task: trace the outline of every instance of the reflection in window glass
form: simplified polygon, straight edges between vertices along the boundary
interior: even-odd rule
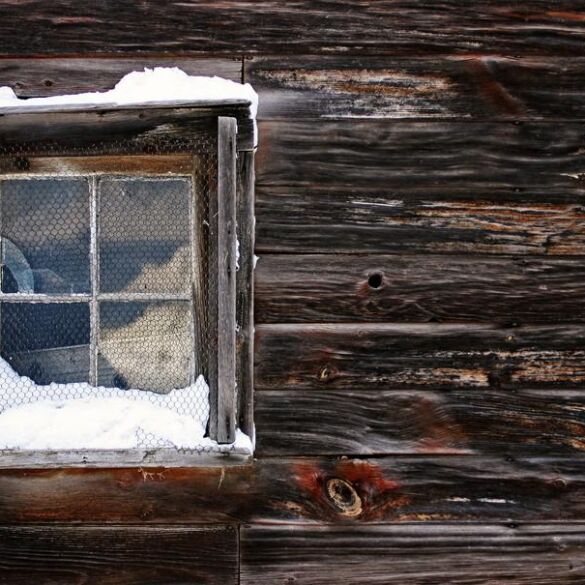
[[[86,179],[66,179],[44,178],[23,180],[8,180],[2,182],[1,207],[2,235],[4,239],[3,258],[2,291],[7,293],[22,292],[49,293],[88,293],[90,289],[90,266],[89,257],[90,235],[89,184]]]
[[[100,291],[107,292],[183,293],[189,290],[191,253],[190,242],[190,182],[182,179],[163,180],[157,179],[102,179],[99,183],[99,209],[98,214],[100,273]]]

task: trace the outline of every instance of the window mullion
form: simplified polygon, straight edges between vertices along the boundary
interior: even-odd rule
[[[95,175],[89,178],[90,188],[90,257],[91,279],[90,322],[90,383],[93,387],[98,385],[98,344],[99,310],[98,298],[99,288],[99,258],[98,235],[98,179]]]

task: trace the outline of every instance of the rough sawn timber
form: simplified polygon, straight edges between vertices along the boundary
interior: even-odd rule
[[[89,585],[144,585],[148,583],[167,583],[209,585],[236,585],[239,581],[238,530],[231,526],[197,527],[85,526],[0,526],[0,585],[28,585],[33,582],[39,585],[77,585],[81,583]]]

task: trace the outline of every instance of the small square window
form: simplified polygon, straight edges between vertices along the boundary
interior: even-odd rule
[[[251,168],[254,148],[248,102],[219,104],[62,111],[47,109],[7,112],[0,120],[0,358],[0,463],[13,465],[60,465],[197,464],[213,456],[230,454],[237,463],[251,453],[245,433],[251,434],[251,291],[253,236]]]

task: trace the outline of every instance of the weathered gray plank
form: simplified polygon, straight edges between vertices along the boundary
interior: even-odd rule
[[[353,390],[260,390],[255,395],[255,414],[258,456],[329,455],[352,455],[356,456],[418,454],[554,455],[570,454],[580,458],[585,448],[585,416],[585,396],[581,391],[567,392],[471,389],[440,392],[388,390],[365,390],[356,379]]]
[[[447,389],[468,388],[472,391],[491,388],[581,388],[585,381],[585,329],[584,325],[532,326],[505,328],[489,325],[473,324],[276,324],[256,326],[256,390],[308,390],[316,392],[328,390],[373,390],[441,388]]]
[[[582,258],[505,257],[393,254],[384,255],[264,254],[257,266],[255,305],[257,323],[374,322],[447,322],[460,321],[495,322],[503,325],[572,323],[585,321],[585,266]]]
[[[190,75],[218,76],[240,82],[242,75],[242,63],[240,58],[198,58],[162,57],[150,58],[138,57],[133,59],[115,58],[104,59],[87,57],[83,58],[13,59],[0,59],[0,86],[11,86],[19,97],[41,97],[74,93],[101,91],[112,89],[121,78],[128,73],[154,67],[178,67]]]
[[[332,585],[342,583],[349,585],[391,584],[428,585],[439,583],[458,585],[531,585],[556,585],[577,583],[585,579],[585,527],[577,524],[508,526],[504,525],[455,525],[438,524],[431,526],[408,525],[404,526],[341,527],[315,526],[310,528],[294,526],[250,526],[243,529],[241,534],[242,552],[241,585],[272,585],[276,583],[294,583],[298,585]]]
[[[236,217],[236,156],[237,124],[235,118],[221,117],[218,120],[218,173],[217,196],[217,255],[215,268],[217,276],[217,346],[213,359],[217,360],[217,385],[214,389],[218,396],[209,404],[217,403],[217,410],[210,418],[210,436],[219,443],[232,443],[235,439],[236,413],[236,256],[237,250]]]
[[[57,583],[63,585],[84,583],[90,585],[142,585],[146,583],[180,583],[186,585],[238,584],[238,531],[232,527],[218,526],[206,528],[184,527],[128,527],[118,526],[86,527],[54,525],[33,527],[13,526],[0,526],[0,583],[8,585],[28,585],[32,583],[51,585]]]
[[[521,520],[528,521],[585,520],[585,466],[578,458],[532,459],[434,455],[429,457],[381,457],[369,460],[332,457],[310,458],[261,458],[252,465],[226,468],[166,468],[14,470],[0,470],[0,520],[5,524],[47,522],[168,523],[295,522],[397,522]]]
[[[5,0],[0,5],[0,34],[3,56],[25,55],[73,55],[81,53],[117,54],[123,52],[159,54],[165,52],[197,54],[317,53],[414,54],[459,53],[464,54],[490,53],[513,55],[529,54],[584,55],[583,6],[579,0],[558,0],[552,5],[548,0],[535,0],[519,5],[503,0],[492,0],[469,9],[462,9],[459,0],[444,0],[438,5],[434,2],[415,0],[383,0],[373,4],[348,0],[318,2],[306,0],[288,4],[272,0],[259,5],[254,0],[216,1],[175,0],[162,3],[152,0],[136,3],[114,0],[80,4],[70,0],[54,0],[49,6],[40,0],[17,2]]]
[[[585,112],[582,89],[585,81],[583,59],[576,58],[569,61],[545,58],[507,58],[490,55],[440,58],[409,58],[300,55],[281,57],[256,57],[245,61],[245,79],[260,93],[259,119],[280,118],[418,118],[440,119],[449,118],[474,119],[567,119],[584,118]]]

